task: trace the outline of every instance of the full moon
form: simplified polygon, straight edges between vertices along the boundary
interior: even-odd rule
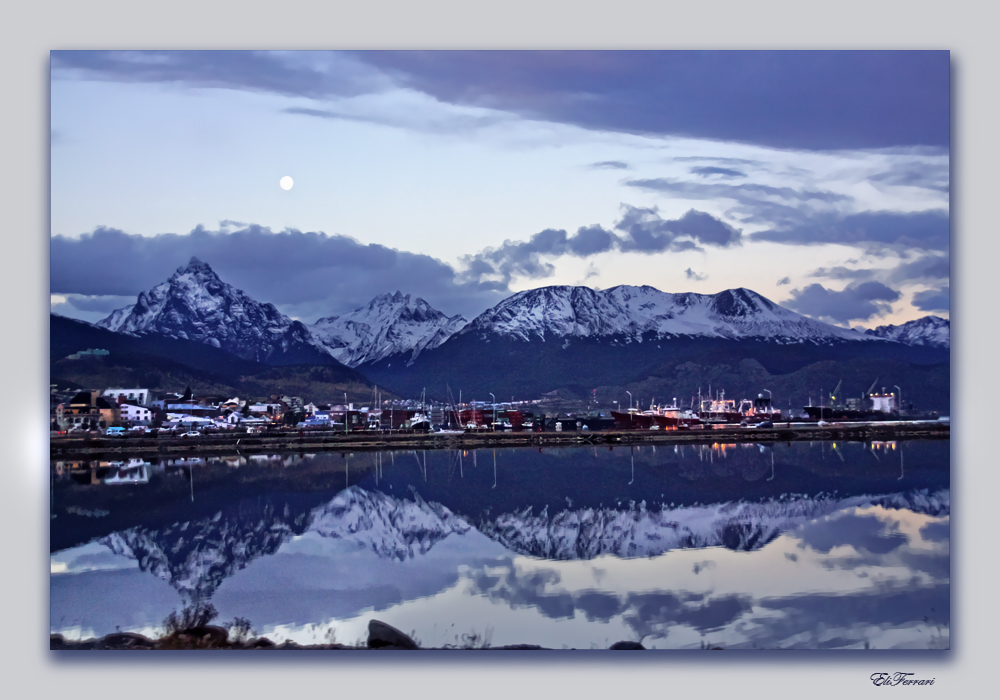
[[[292,178],[289,176],[285,176],[280,179],[279,184],[282,189],[286,191],[292,189],[294,183]]]

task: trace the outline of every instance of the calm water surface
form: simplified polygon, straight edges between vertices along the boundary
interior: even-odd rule
[[[103,635],[119,629],[157,636],[168,613],[197,601],[211,602],[219,612],[218,622],[246,617],[259,635],[302,643],[363,641],[373,616],[414,635],[423,646],[532,643],[555,648],[604,648],[619,640],[639,640],[648,648],[685,648],[947,648],[949,644],[949,441],[908,441],[893,443],[803,443],[486,450],[203,456],[162,460],[52,462],[50,630],[74,639]]]

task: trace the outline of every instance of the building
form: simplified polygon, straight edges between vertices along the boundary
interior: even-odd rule
[[[130,424],[141,423],[149,423],[153,418],[151,409],[145,407],[126,403],[119,403],[119,409],[122,422],[126,422]]]
[[[130,389],[118,388],[111,388],[103,391],[102,396],[110,401],[122,402],[123,400],[139,406],[146,406],[149,404],[151,397],[149,390],[144,388],[134,388]]]
[[[60,430],[67,430],[71,428],[98,429],[118,424],[122,421],[118,402],[111,402],[100,396],[100,391],[86,391],[77,393],[68,404],[59,404],[56,408],[56,421]]]

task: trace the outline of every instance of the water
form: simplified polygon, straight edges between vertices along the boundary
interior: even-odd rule
[[[117,465],[99,461],[52,462],[51,630],[72,639],[130,630],[156,637],[169,613],[193,602],[212,602],[222,623],[238,617],[250,620],[257,634],[303,644],[365,640],[368,620],[375,617],[414,635],[423,646],[533,644],[554,648],[604,648],[619,640],[641,641],[647,648],[947,648],[949,644],[949,441],[909,441],[894,443],[803,443],[574,448],[298,454],[264,456],[210,455]]]

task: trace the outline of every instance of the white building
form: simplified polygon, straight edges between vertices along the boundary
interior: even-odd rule
[[[270,419],[257,416],[245,417],[239,412],[234,412],[225,417],[225,422],[231,425],[256,426],[264,426],[270,424]]]
[[[141,406],[149,405],[150,399],[150,394],[148,389],[142,388],[133,388],[129,389],[119,388],[111,388],[103,391],[101,396],[108,400],[117,402],[119,397],[123,397],[128,401],[134,402]]]
[[[121,421],[132,423],[139,422],[148,422],[152,420],[152,414],[151,410],[145,407],[128,404],[120,404],[119,408],[121,413]]]

